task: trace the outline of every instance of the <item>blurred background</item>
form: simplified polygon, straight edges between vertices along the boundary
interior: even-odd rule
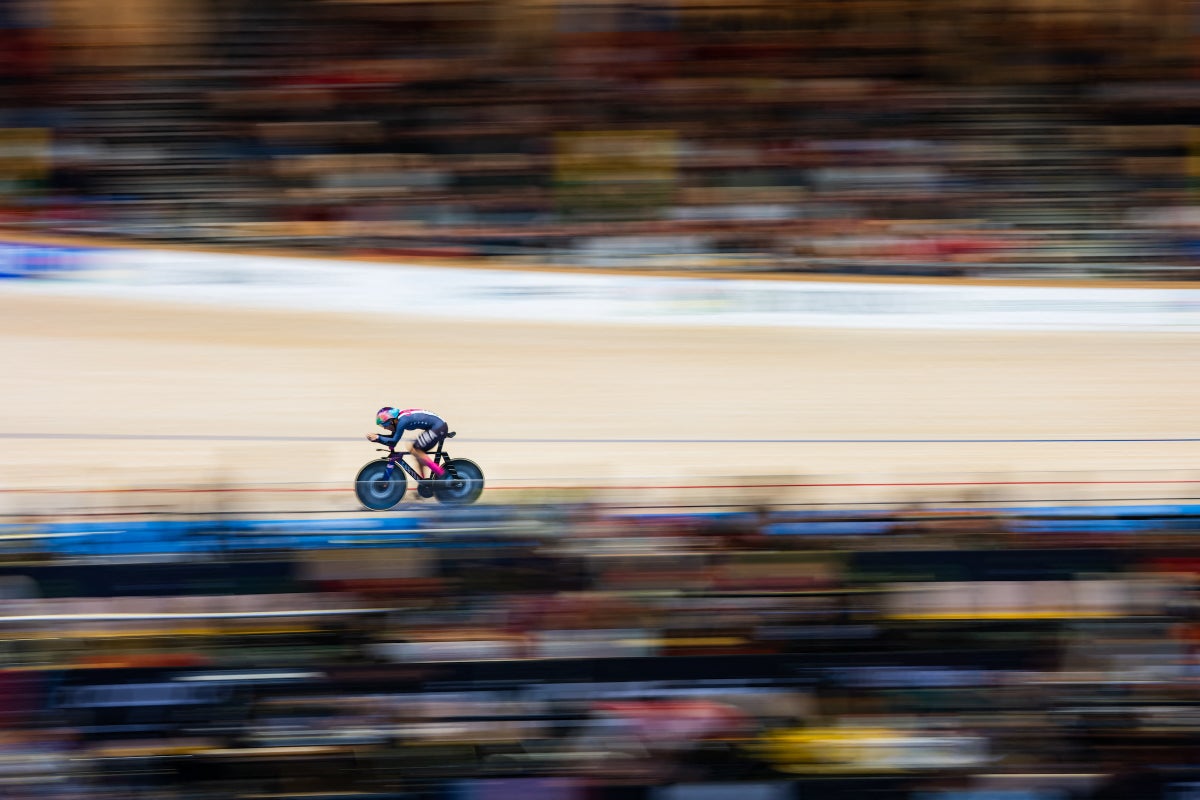
[[[689,268],[977,275],[1130,275],[1187,278],[1195,263],[1197,153],[1197,12],[1190,0],[972,0],[968,2],[725,0],[634,2],[439,0],[6,0],[0,7],[3,161],[0,165],[0,206],[9,229],[244,247],[296,246],[353,255],[478,255],[538,262]]]
[[[834,498],[750,483],[651,506],[566,492],[490,495],[472,508],[428,507],[380,515],[332,515],[317,495],[274,514],[230,488],[165,500],[155,492],[72,496],[26,488],[0,521],[0,795],[15,798],[399,798],[418,800],[799,800],[811,798],[920,798],[924,800],[1181,800],[1200,796],[1200,552],[1193,475],[1172,474],[1172,494],[1133,478],[1083,490],[1032,480],[1019,497],[944,482],[919,502],[844,484]],[[765,272],[1022,279],[1191,281],[1199,251],[1200,11],[1192,0],[668,0],[659,3],[556,0],[2,0],[0,10],[0,211],[7,268],[24,275],[53,242],[164,246],[366,259],[486,259],[487,263],[755,275]]]

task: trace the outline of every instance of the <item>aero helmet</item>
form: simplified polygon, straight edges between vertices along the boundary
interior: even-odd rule
[[[377,412],[376,419],[377,425],[384,427],[393,422],[399,417],[400,413],[398,409],[391,407],[384,407]]]

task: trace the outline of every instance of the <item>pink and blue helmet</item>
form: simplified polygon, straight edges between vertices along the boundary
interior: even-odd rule
[[[392,407],[384,407],[377,412],[376,419],[377,426],[385,427],[394,422],[400,415],[400,411]]]

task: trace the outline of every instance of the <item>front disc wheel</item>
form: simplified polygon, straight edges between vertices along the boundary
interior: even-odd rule
[[[400,467],[394,467],[389,477],[387,473],[387,461],[379,460],[368,464],[361,469],[356,479],[355,490],[359,502],[369,510],[387,510],[401,501],[406,489],[406,479]]]

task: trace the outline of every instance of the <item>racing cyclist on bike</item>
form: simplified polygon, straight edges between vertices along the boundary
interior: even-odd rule
[[[391,407],[384,407],[376,414],[376,424],[389,432],[385,434],[370,433],[365,437],[371,441],[381,443],[393,450],[399,444],[404,433],[410,430],[421,430],[420,434],[410,443],[409,448],[416,462],[416,468],[422,481],[427,479],[427,469],[439,478],[444,477],[446,471],[428,456],[428,451],[434,447],[445,438],[449,430],[447,422],[433,412],[415,408],[401,410]]]

